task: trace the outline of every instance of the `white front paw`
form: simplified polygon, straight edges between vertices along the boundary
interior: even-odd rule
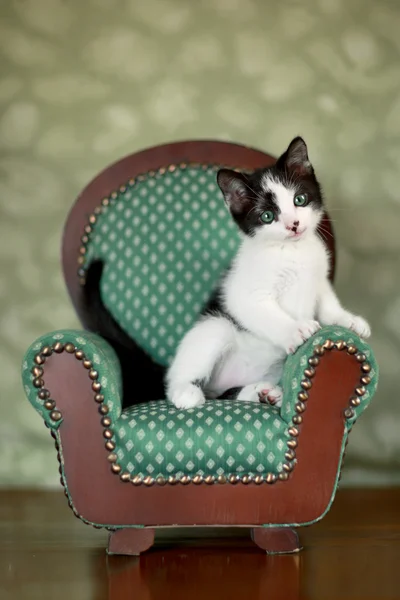
[[[371,333],[371,329],[367,321],[360,316],[350,315],[350,323],[349,328],[362,338],[366,339],[370,337]]]
[[[366,320],[359,316],[354,315],[349,312],[345,311],[332,319],[332,324],[342,326],[353,331],[358,335],[363,338],[369,338],[371,334],[371,330],[369,325]]]
[[[286,352],[290,354],[294,353],[297,349],[300,346],[320,329],[320,325],[318,321],[312,320],[305,320],[303,321],[298,321],[295,326],[294,331],[292,331],[290,336],[286,342],[285,347]]]

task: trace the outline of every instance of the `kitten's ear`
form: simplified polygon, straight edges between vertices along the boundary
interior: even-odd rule
[[[222,169],[218,171],[217,178],[217,182],[224,196],[225,201],[230,211],[234,214],[239,214],[248,209],[249,201],[248,193],[249,189],[247,185],[247,177],[241,173],[227,169]]]
[[[313,174],[314,171],[308,157],[307,147],[305,142],[301,137],[297,137],[292,140],[287,149],[278,160],[276,164],[277,168],[283,170],[300,175],[308,175]]]

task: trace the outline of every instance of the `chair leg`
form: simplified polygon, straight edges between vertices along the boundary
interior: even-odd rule
[[[116,554],[119,555],[139,555],[151,547],[154,544],[155,530],[150,528],[126,528],[122,529],[118,529],[110,533],[107,552],[110,555]]]
[[[272,528],[261,527],[259,528],[253,528],[251,531],[252,540],[263,550],[265,550],[267,554],[282,554],[299,552],[301,549],[298,536],[296,531],[288,527]]]

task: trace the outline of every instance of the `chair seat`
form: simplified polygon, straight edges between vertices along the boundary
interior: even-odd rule
[[[134,475],[157,477],[207,475],[213,476],[238,474],[263,475],[270,473],[278,475],[282,470],[289,439],[288,425],[280,416],[278,410],[266,405],[251,402],[209,400],[203,407],[181,410],[166,401],[147,402],[133,406],[123,411],[114,429],[118,462],[124,471]]]

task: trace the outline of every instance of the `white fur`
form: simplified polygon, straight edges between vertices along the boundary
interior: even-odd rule
[[[370,328],[362,318],[354,316],[342,307],[328,280],[329,259],[326,248],[315,231],[322,214],[310,207],[298,207],[293,204],[295,189],[285,187],[279,182],[265,178],[263,186],[274,193],[280,209],[279,220],[259,228],[254,237],[244,237],[232,268],[222,287],[223,301],[226,309],[247,331],[240,331],[224,316],[205,316],[185,335],[167,374],[167,396],[179,409],[203,405],[206,396],[214,399],[230,388],[242,387],[238,400],[259,401],[264,389],[269,391],[264,396],[279,407],[282,400],[282,391],[277,386],[287,354],[293,352],[322,325],[337,324],[350,328],[363,337],[370,336]],[[290,229],[294,221],[299,221],[298,230],[303,233],[296,236]]]

